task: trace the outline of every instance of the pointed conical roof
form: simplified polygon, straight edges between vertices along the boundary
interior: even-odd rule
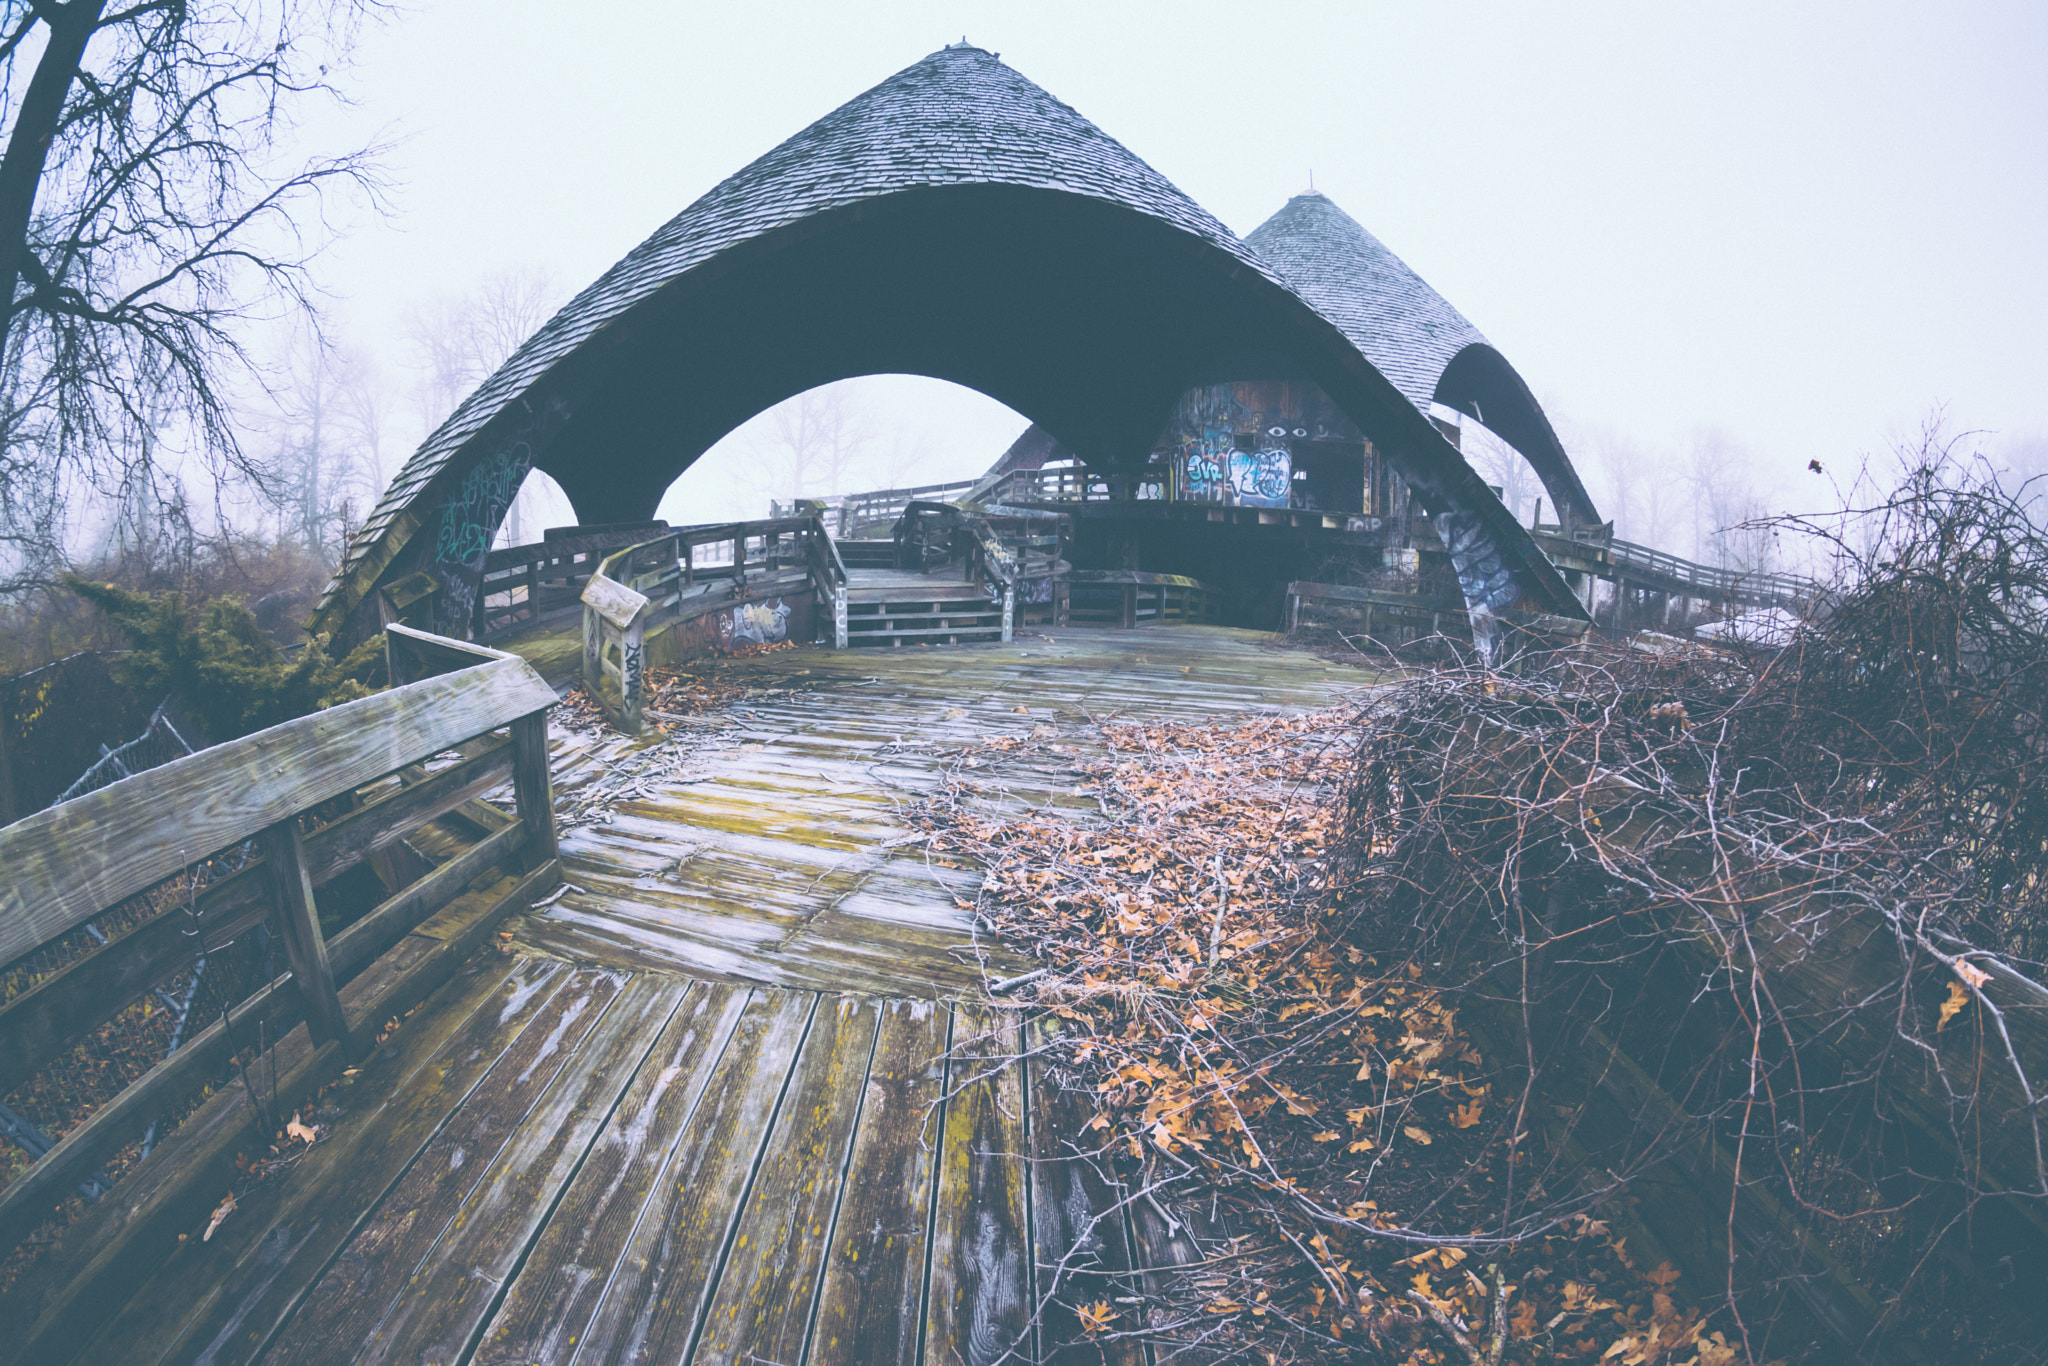
[[[1244,239],[1279,276],[1341,330],[1387,378],[1423,411],[1427,412],[1441,375],[1453,357],[1470,345],[1486,343],[1482,334],[1387,247],[1324,195],[1313,192],[1296,196]]]
[[[824,116],[722,182],[677,215],[566,305],[493,374],[427,439],[385,491],[315,613],[316,630],[333,608],[351,608],[413,532],[405,516],[458,453],[558,365],[615,321],[685,274],[736,247],[831,210],[920,187],[980,184],[1051,190],[1094,198],[1162,220],[1272,278],[1271,273],[1229,229],[1113,138],[987,51],[963,43],[934,52]]]

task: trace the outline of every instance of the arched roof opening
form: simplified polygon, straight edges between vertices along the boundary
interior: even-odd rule
[[[1522,378],[1496,349],[1482,341],[1465,346],[1447,363],[1432,393],[1433,401],[1473,417],[1519,452],[1537,474],[1556,509],[1568,524],[1587,526],[1599,523],[1598,511],[1543,410]]]
[[[809,390],[760,413],[724,437],[668,485],[654,512],[672,525],[754,519],[768,516],[771,504],[886,488],[922,487],[970,482],[1029,425],[1023,416],[975,390],[920,376],[889,374],[848,379]]]
[[[938,51],[836,110],[713,189],[563,308],[433,434],[396,478],[353,546],[310,625],[346,639],[375,628],[365,606],[375,585],[426,570],[437,580],[436,628],[465,635],[486,550],[512,491],[533,467],[556,479],[586,524],[646,519],[673,479],[729,431],[782,400],[837,379],[889,371],[933,377],[984,392],[1041,426],[1092,464],[1142,461],[1175,400],[1192,384],[1276,357],[1329,394],[1402,472],[1425,506],[1463,514],[1483,565],[1490,606],[1522,598],[1547,611],[1577,611],[1576,600],[1532,541],[1422,413],[1352,341],[1208,213],[1092,124],[986,52],[962,45]]]
[[[1598,522],[1598,513],[1543,411],[1517,372],[1468,320],[1384,244],[1326,196],[1312,193],[1296,196],[1244,239],[1283,279],[1334,323],[1421,412],[1434,401],[1475,417],[1513,446],[1534,467],[1553,503],[1580,525]]]

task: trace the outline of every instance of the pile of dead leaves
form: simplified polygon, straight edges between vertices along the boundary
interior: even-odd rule
[[[721,672],[719,659],[690,666],[649,668],[644,678],[647,691],[644,709],[659,730],[661,721],[700,716],[722,710],[745,698],[752,690],[744,679]],[[568,691],[551,715],[552,723],[570,731],[589,731],[610,728],[605,712],[580,684]],[[720,653],[727,657],[750,656],[795,647],[788,641],[764,646],[744,645]]]
[[[1349,943],[1324,881],[1330,843],[1342,822],[1326,783],[1350,768],[1351,717],[1330,711],[1215,726],[1106,726],[1110,757],[1079,769],[1101,815],[1072,817],[1041,808],[1014,819],[989,818],[947,793],[926,808],[935,844],[987,869],[976,907],[988,925],[1048,968],[1018,994],[1062,1023],[1044,1072],[1093,1114],[1084,1147],[1137,1226],[1193,1238],[1179,1271],[1158,1280],[1139,1311],[1055,1285],[1091,1339],[1136,1335],[1221,1350],[1229,1360],[1572,1361],[1716,1366],[1736,1358],[1699,1310],[1683,1306],[1672,1265],[1639,1266],[1625,1239],[1595,1217],[1503,1232],[1529,1136],[1497,1092],[1502,1079],[1423,962],[1382,960]],[[1033,742],[1011,738],[981,746],[974,766],[1002,762]]]

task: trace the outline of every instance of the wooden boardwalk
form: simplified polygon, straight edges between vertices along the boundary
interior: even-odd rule
[[[1022,734],[1059,748],[1030,762],[992,765],[975,798],[993,805],[1080,804],[1067,765],[1092,746],[1095,720],[1201,720],[1247,709],[1323,705],[1371,677],[1233,630],[1159,628],[1138,632],[1073,629],[1008,645],[862,652],[788,651],[729,666],[752,690],[724,713],[654,743],[557,734],[555,774],[566,895],[516,922],[505,951],[479,956],[407,1020],[338,1090],[331,1131],[285,1174],[256,1186],[209,1240],[188,1239],[106,1323],[79,1361],[113,1362],[704,1363],[973,1362],[1052,1359],[1073,1320],[1032,1315],[1041,1276],[1103,1196],[1059,1146],[1076,1119],[1033,1091],[1018,1019],[989,1005],[979,983],[1030,965],[981,943],[955,899],[979,874],[933,862],[905,814],[967,746]],[[1114,1297],[1114,1276],[1144,1262],[1120,1223],[1092,1249],[1072,1296]],[[547,669],[552,645],[536,640],[529,655]],[[1087,1347],[1059,1359],[1102,1360]]]

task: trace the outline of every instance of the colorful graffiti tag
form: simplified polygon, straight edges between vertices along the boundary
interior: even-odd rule
[[[1226,480],[1228,441],[1227,437],[1222,452],[1212,451],[1201,439],[1188,443],[1180,456],[1179,485],[1181,498],[1193,501],[1222,501]]]
[[[742,604],[718,619],[718,626],[721,643],[727,646],[744,643],[763,644],[778,643],[787,639],[791,608],[779,598],[772,607],[765,603]]]
[[[1229,478],[1235,501],[1243,506],[1284,507],[1289,503],[1292,475],[1292,456],[1287,449],[1270,448],[1250,452],[1232,451],[1228,459]]]

